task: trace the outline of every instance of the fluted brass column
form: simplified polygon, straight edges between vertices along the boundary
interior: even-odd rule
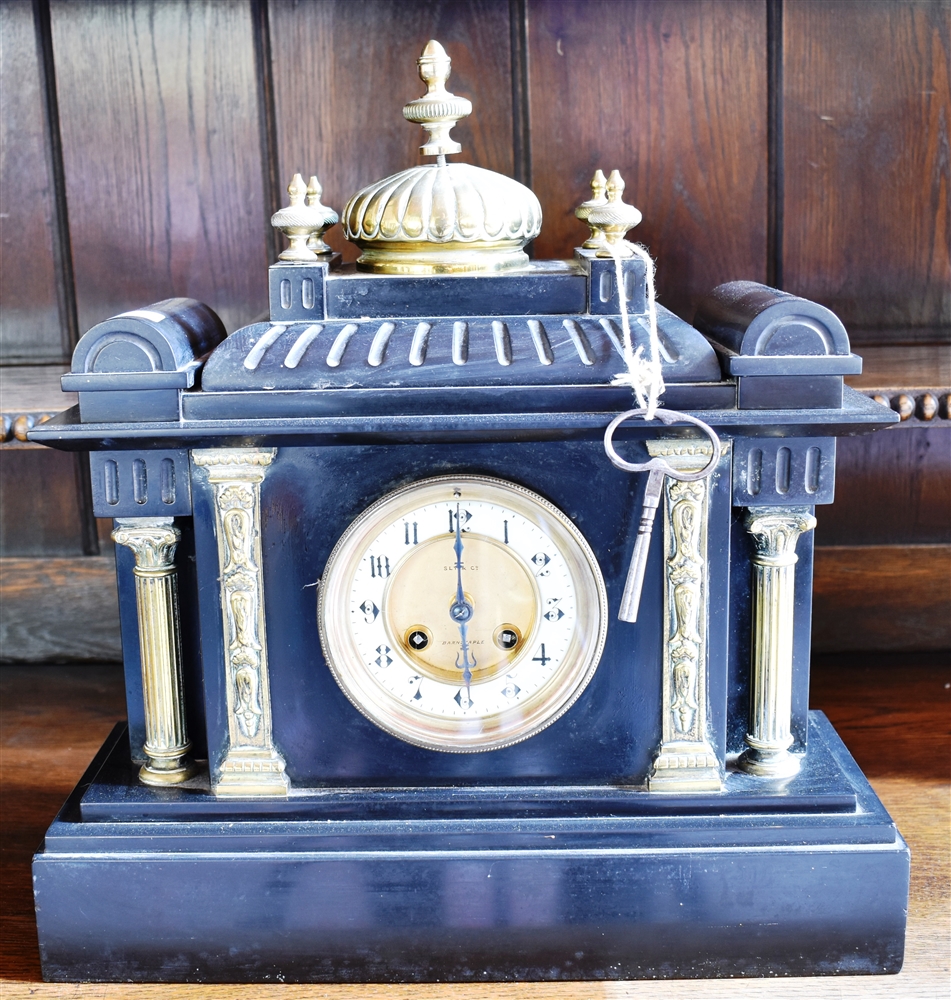
[[[143,749],[148,759],[139,772],[140,781],[147,784],[160,785],[179,783],[194,775],[196,768],[186,755],[191,747],[187,734],[182,687],[181,652],[176,566],[173,558],[181,535],[172,518],[116,519],[112,536],[116,543],[130,548],[136,557],[134,569],[146,737]]]
[[[746,740],[748,748],[740,757],[739,766],[748,773],[765,777],[788,777],[799,771],[800,759],[788,750],[793,741],[791,730],[795,564],[798,560],[795,550],[800,534],[814,528],[817,522],[807,507],[749,508],[745,523],[754,540],[753,620],[750,725]]]

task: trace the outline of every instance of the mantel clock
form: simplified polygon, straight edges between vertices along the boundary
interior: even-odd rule
[[[128,710],[51,826],[33,864],[43,974],[51,980],[464,981],[896,972],[902,961],[909,854],[896,828],[826,719],[807,709],[814,509],[833,500],[836,437],[884,428],[898,416],[842,384],[861,365],[838,318],[822,306],[749,281],[719,285],[689,324],[654,302],[651,259],[624,238],[641,214],[624,201],[621,174],[597,172],[578,214],[590,233],[571,261],[530,260],[524,248],[541,230],[540,203],[522,183],[451,159],[459,149],[449,130],[472,106],[448,91],[449,57],[432,41],[417,62],[428,92],[403,110],[428,132],[423,163],[357,191],[339,217],[361,257],[347,266],[321,240],[339,216],[321,203],[317,178],[292,180],[289,205],[272,218],[290,243],[268,273],[270,317],[227,334],[211,308],[189,299],[168,299],[99,323],[80,340],[63,388],[78,392],[79,406],[32,430],[34,441],[88,453],[96,515],[113,518]]]

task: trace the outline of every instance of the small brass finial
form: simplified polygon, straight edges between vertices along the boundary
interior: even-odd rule
[[[640,211],[622,200],[625,184],[618,170],[612,170],[606,185],[607,201],[602,205],[594,207],[589,214],[587,221],[592,230],[598,230],[602,240],[596,253],[598,258],[609,258],[613,256],[628,257],[634,256],[634,252],[624,239],[627,232],[641,221],[642,215]]]
[[[333,250],[323,239],[324,232],[339,221],[337,213],[321,203],[322,187],[315,175],[311,175],[308,183],[306,201],[307,206],[321,213],[323,220],[321,227],[309,237],[306,244],[307,248],[320,256],[332,256]]]
[[[603,233],[588,222],[589,217],[592,210],[607,203],[605,192],[607,182],[603,172],[599,167],[594,174],[590,183],[592,197],[576,208],[575,213],[576,217],[589,225],[590,237],[581,245],[586,249],[598,249],[604,245]]]
[[[470,101],[447,91],[445,85],[451,73],[451,61],[444,48],[438,41],[429,40],[417,62],[420,77],[428,88],[427,94],[406,104],[403,109],[404,119],[419,124],[429,133],[428,140],[419,148],[424,155],[443,156],[461,151],[461,145],[450,137],[450,131],[459,120],[471,114],[472,106]]]
[[[323,232],[337,221],[337,214],[319,203],[319,183],[317,187],[317,198],[313,200],[308,197],[305,205],[305,197],[310,193],[300,173],[295,173],[287,189],[290,199],[290,205],[281,209],[272,216],[271,225],[281,230],[290,242],[290,246],[279,255],[279,259],[285,261],[309,263],[319,259],[317,253],[308,247],[311,237],[317,236],[320,243],[325,246],[319,238]]]

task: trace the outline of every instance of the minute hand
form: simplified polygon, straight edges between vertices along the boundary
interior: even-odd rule
[[[463,679],[466,686],[467,699],[471,701],[470,687],[473,669],[476,665],[475,657],[471,657],[467,637],[468,623],[473,613],[472,605],[466,598],[462,585],[463,551],[460,511],[460,505],[457,503],[456,514],[454,551],[456,556],[457,586],[456,597],[450,609],[450,615],[460,629],[461,649],[456,659],[456,667],[463,669]]]

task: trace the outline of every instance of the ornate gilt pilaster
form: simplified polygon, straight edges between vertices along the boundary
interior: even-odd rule
[[[739,766],[748,773],[766,777],[787,777],[799,771],[800,759],[788,750],[793,741],[791,731],[795,565],[798,559],[795,550],[800,534],[815,528],[816,520],[807,507],[750,507],[745,522],[754,540],[753,621],[750,729],[745,739],[749,747],[739,758]]]
[[[260,518],[260,486],[277,449],[212,449],[192,451],[194,463],[204,469],[215,490],[215,530],[218,546],[229,743],[227,753],[212,781],[216,795],[286,795],[289,786],[284,759],[273,744],[265,623]]]
[[[191,746],[187,733],[182,688],[181,651],[176,567],[173,558],[181,535],[172,518],[116,519],[112,536],[116,543],[128,547],[135,555],[134,573],[139,638],[146,740],[143,749],[148,759],[139,772],[140,781],[152,785],[164,785],[184,782],[197,770],[187,756]]]
[[[707,736],[707,673],[708,581],[707,532],[709,509],[709,479],[684,483],[667,477],[664,488],[664,550],[665,554],[662,742],[655,757],[648,785],[651,791],[686,792],[720,790],[723,782],[719,760]],[[710,460],[712,445],[706,442],[668,439],[646,442],[651,456],[663,456],[673,468],[696,471]]]

